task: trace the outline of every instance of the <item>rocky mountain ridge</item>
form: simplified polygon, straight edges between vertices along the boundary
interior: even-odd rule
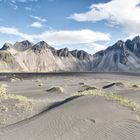
[[[120,40],[112,46],[109,47],[105,50],[103,50],[94,54],[95,60],[94,58],[94,63],[93,70],[96,71],[101,71],[105,72],[112,71],[117,71],[134,72],[139,72],[140,70],[140,36],[137,36],[131,40],[124,41]]]
[[[82,50],[75,50],[71,51],[70,52],[68,48],[65,48],[57,50],[48,44],[46,42],[42,41],[36,44],[33,44],[27,40],[21,42],[17,42],[13,45],[6,42],[0,50],[0,72],[58,72],[62,71],[85,72],[91,71],[98,72],[123,72],[121,71],[130,72],[139,72],[140,70],[140,37],[138,36],[137,36],[131,40],[124,41],[120,40],[112,46],[111,46],[104,50],[100,51],[93,55],[90,54]]]
[[[0,50],[0,67],[2,72],[46,72],[65,71],[91,71],[92,62],[93,60],[93,56],[84,51],[80,50],[81,51],[75,50],[70,52],[68,48],[65,48],[57,50],[46,43],[47,42],[42,41],[36,44],[31,43],[27,40],[21,42],[17,42],[13,45],[6,42]]]

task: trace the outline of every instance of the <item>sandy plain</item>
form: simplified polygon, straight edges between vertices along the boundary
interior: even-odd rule
[[[140,74],[118,73],[65,73],[35,74],[29,73],[31,74],[0,74],[0,140],[139,140],[140,138]]]

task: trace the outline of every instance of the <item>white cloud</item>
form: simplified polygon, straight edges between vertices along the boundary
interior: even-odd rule
[[[86,43],[88,49],[89,46],[91,46],[91,51],[97,52],[96,51],[98,50],[105,49],[105,46],[97,44],[96,42],[99,41],[109,41],[111,37],[110,36],[109,34],[98,32],[96,32],[92,30],[87,29],[71,31],[72,30],[51,31],[47,31],[40,34],[35,35],[31,35],[21,32],[17,29],[12,27],[6,27],[0,26],[0,33],[10,35],[16,36],[20,38],[29,40],[30,41],[35,42],[43,40],[50,44],[51,45],[61,46],[62,45],[81,45],[81,49]]]
[[[31,24],[30,27],[41,28],[45,25],[42,24],[47,21],[46,19],[41,17],[30,15],[30,17],[36,20],[36,21]]]
[[[29,26],[31,27],[38,28],[42,28],[43,27],[42,23],[38,22],[34,22]]]
[[[51,44],[59,45],[66,44],[73,44],[86,43],[90,43],[98,41],[106,41],[110,40],[110,35],[108,34],[103,33],[99,32],[96,32],[92,30],[86,29],[82,29],[84,30],[77,30],[73,31],[69,30],[53,31],[48,31],[36,36],[35,37],[41,40],[44,40],[50,43]]]
[[[46,22],[47,20],[46,19],[41,17],[35,16],[30,15],[30,17],[31,17],[36,20],[40,22]]]
[[[140,0],[111,0],[110,2],[104,3],[94,4],[90,6],[90,10],[84,13],[77,13],[73,14],[69,17],[67,18],[73,19],[80,22],[85,21],[90,21],[94,22],[104,20],[106,20],[115,25],[117,24],[122,26],[125,30],[128,33],[132,35],[133,34],[140,34]]]
[[[12,35],[20,37],[24,39],[29,39],[27,40],[33,41],[33,40],[32,36],[29,35],[21,32],[17,29],[13,27],[6,27],[0,26],[0,33],[10,35]]]

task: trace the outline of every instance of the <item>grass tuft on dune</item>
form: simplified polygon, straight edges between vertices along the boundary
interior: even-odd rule
[[[132,87],[135,88],[140,88],[140,85],[138,84],[133,84]]]
[[[49,89],[45,90],[48,92],[58,92],[63,93],[64,91],[65,90],[61,87],[60,86],[56,87],[53,87]]]
[[[18,100],[22,102],[28,102],[29,100],[27,97],[19,95],[9,94],[8,95],[7,90],[5,86],[1,85],[0,88],[0,99],[14,99]]]
[[[82,85],[81,89],[82,88],[83,89],[78,91],[78,92],[82,92],[90,90],[95,90],[99,89],[95,86],[91,85]]]
[[[115,86],[121,87],[125,85],[123,83],[118,81],[119,82],[114,82],[104,86],[101,88],[105,89]]]
[[[119,102],[120,104],[124,106],[129,108],[137,113],[137,118],[140,118],[140,108],[139,104],[138,104],[134,101],[130,99],[128,99],[122,96],[113,94],[114,93],[107,93],[101,90],[90,90],[88,91],[79,92],[73,95],[76,96],[82,96],[91,95],[96,96],[105,97],[105,99],[106,99]]]
[[[3,86],[1,84],[0,89],[0,98],[6,95],[7,93],[7,89]]]
[[[0,124],[6,124],[6,121],[7,123],[9,117],[8,112],[14,112],[11,114],[15,113],[18,114],[20,112],[21,113],[20,116],[22,113],[31,112],[33,108],[33,106],[32,101],[26,97],[25,96],[10,94],[8,93],[6,87],[2,85],[0,87]]]

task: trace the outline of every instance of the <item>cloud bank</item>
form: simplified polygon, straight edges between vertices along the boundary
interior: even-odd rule
[[[69,16],[68,18],[73,19],[80,22],[88,21],[95,22],[105,20],[114,25],[118,25],[122,26],[127,33],[132,35],[133,34],[140,34],[140,0],[111,0],[110,2],[104,3],[95,4],[91,5],[89,11],[88,11],[84,13],[75,13]]]
[[[82,49],[83,46],[85,46],[84,50],[85,50],[92,53],[92,52],[96,53],[95,52],[100,50],[106,48],[106,46],[101,45],[96,42],[101,41],[110,41],[111,36],[110,35],[110,34],[103,33],[99,32],[96,32],[92,30],[87,29],[77,30],[61,30],[57,31],[53,30],[43,32],[43,33],[31,35],[24,33],[20,31],[16,28],[12,27],[8,27],[0,26],[0,32],[1,34],[12,35],[16,37],[21,38],[21,40],[28,40],[35,43],[39,41],[43,40],[50,44],[51,45],[61,46],[66,45],[72,45],[72,46],[80,44]]]

